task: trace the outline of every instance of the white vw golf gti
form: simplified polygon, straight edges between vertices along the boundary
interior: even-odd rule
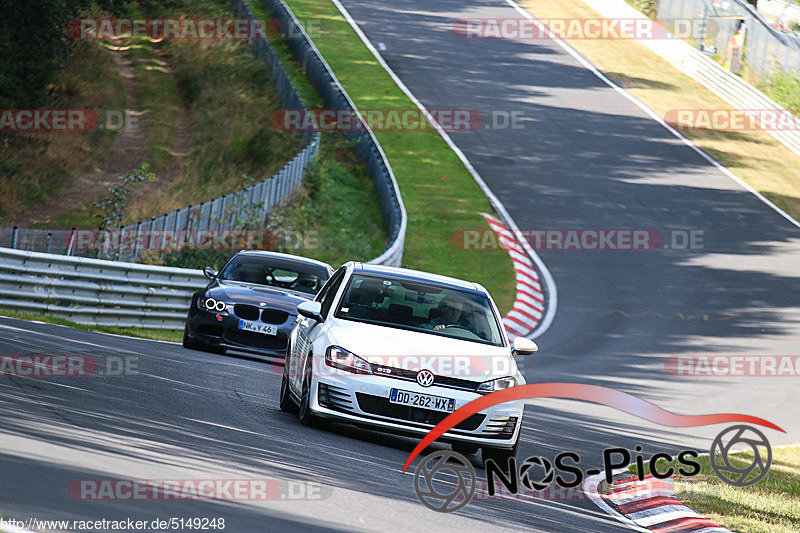
[[[280,393],[280,407],[286,411],[296,410],[302,424],[313,424],[322,417],[390,432],[423,436],[450,413],[482,395],[525,383],[513,355],[534,353],[538,348],[532,341],[519,337],[510,345],[496,307],[487,291],[478,284],[413,270],[349,262],[337,270],[313,300],[299,304],[297,322],[291,333]],[[460,453],[473,454],[481,447],[484,460],[491,458],[503,464],[516,453],[523,412],[522,401],[502,403],[471,416],[440,437]]]

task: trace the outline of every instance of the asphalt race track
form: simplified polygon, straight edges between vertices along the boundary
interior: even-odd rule
[[[703,231],[703,248],[689,250],[623,251],[539,251],[558,284],[559,309],[551,328],[537,340],[541,351],[521,364],[529,383],[564,381],[612,386],[680,414],[737,413],[760,416],[786,429],[786,434],[764,430],[773,445],[800,441],[800,411],[795,404],[797,377],[678,377],[667,374],[663,363],[668,356],[693,354],[800,355],[800,230],[706,161],[585,68],[552,41],[460,40],[453,31],[454,19],[519,16],[502,0],[345,0],[345,4],[370,39],[385,46],[382,53],[391,67],[428,108],[521,112],[523,129],[458,132],[450,134],[523,230],[614,229]],[[337,425],[321,430],[304,427],[277,407],[280,368],[261,362],[188,350],[173,344],[117,337],[0,317],[0,355],[86,355],[100,362],[127,360],[137,368],[134,374],[69,378],[0,377],[0,499],[3,517],[85,519],[225,517],[227,531],[375,530],[442,531],[492,530],[573,531],[624,531],[624,527],[584,499],[475,501],[452,515],[424,509],[414,494],[411,475],[400,470],[416,441]],[[724,425],[683,429],[659,426],[603,407],[563,400],[534,400],[528,405],[519,457],[577,451],[584,467],[599,466],[604,447],[642,445],[644,455],[690,447],[704,452]],[[271,501],[80,501],[66,487],[80,479],[239,479],[255,477],[278,480],[282,494]]]

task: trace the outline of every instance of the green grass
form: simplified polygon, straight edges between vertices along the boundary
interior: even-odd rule
[[[324,261],[336,267],[349,260],[368,261],[380,255],[388,247],[387,235],[382,222],[379,199],[365,168],[358,163],[354,153],[347,149],[349,143],[342,134],[324,133],[318,159],[309,166],[304,184],[296,193],[290,206],[272,212],[268,226],[276,235],[285,235],[278,242],[277,251],[302,255]]]
[[[699,458],[702,468],[700,475],[688,478],[676,477],[675,490],[677,497],[690,508],[720,525],[742,533],[784,533],[800,531],[800,446],[773,447],[773,463],[766,478],[750,487],[741,488],[733,487],[719,480],[711,469],[708,457]],[[731,455],[732,464],[742,467],[751,464],[753,453],[749,451]]]
[[[375,131],[376,135],[384,150],[397,178],[409,218],[403,266],[476,281],[486,286],[493,296],[502,312],[509,310],[515,297],[514,275],[511,261],[506,251],[467,251],[458,249],[451,244],[451,235],[459,230],[484,229],[489,227],[479,213],[491,211],[488,200],[460,160],[434,130],[414,131]],[[299,20],[319,20],[314,36],[315,43],[359,109],[416,109],[416,107],[391,79],[332,4],[326,0],[288,0],[288,4]],[[253,0],[248,3],[253,7],[257,2]]]
[[[800,111],[800,74],[793,72],[786,72],[778,68],[768,79],[766,86],[762,88],[766,93],[770,97],[787,109],[792,111],[797,115]]]
[[[166,330],[143,328],[127,328],[108,326],[96,326],[79,324],[72,321],[51,316],[35,313],[25,313],[8,310],[3,310],[0,316],[20,319],[25,320],[38,321],[92,331],[141,338],[177,342],[182,342],[183,330]]]

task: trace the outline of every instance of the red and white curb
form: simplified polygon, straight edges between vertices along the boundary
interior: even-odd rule
[[[545,296],[540,283],[539,276],[530,259],[507,226],[497,219],[486,213],[481,213],[497,236],[500,243],[508,252],[513,262],[516,280],[516,298],[511,310],[503,318],[504,326],[511,337],[524,336],[532,332],[540,321],[545,311]]]
[[[609,490],[597,490],[606,483],[602,476],[590,476],[584,483],[583,490],[592,501],[613,517],[638,531],[655,531],[663,533],[730,533],[730,531],[701,516],[680,502],[675,496],[673,478],[660,480],[649,475],[641,482],[637,477],[616,476]]]

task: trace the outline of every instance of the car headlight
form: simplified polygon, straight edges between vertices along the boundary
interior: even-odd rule
[[[198,307],[201,309],[212,312],[225,312],[228,306],[225,302],[208,297],[209,298],[198,298]]]
[[[482,394],[488,394],[493,392],[510,388],[517,385],[517,381],[515,377],[505,377],[484,382],[479,385],[476,391]]]
[[[346,350],[338,346],[330,346],[326,351],[325,359],[326,365],[350,372],[364,374],[373,374],[371,364],[365,360]]]

